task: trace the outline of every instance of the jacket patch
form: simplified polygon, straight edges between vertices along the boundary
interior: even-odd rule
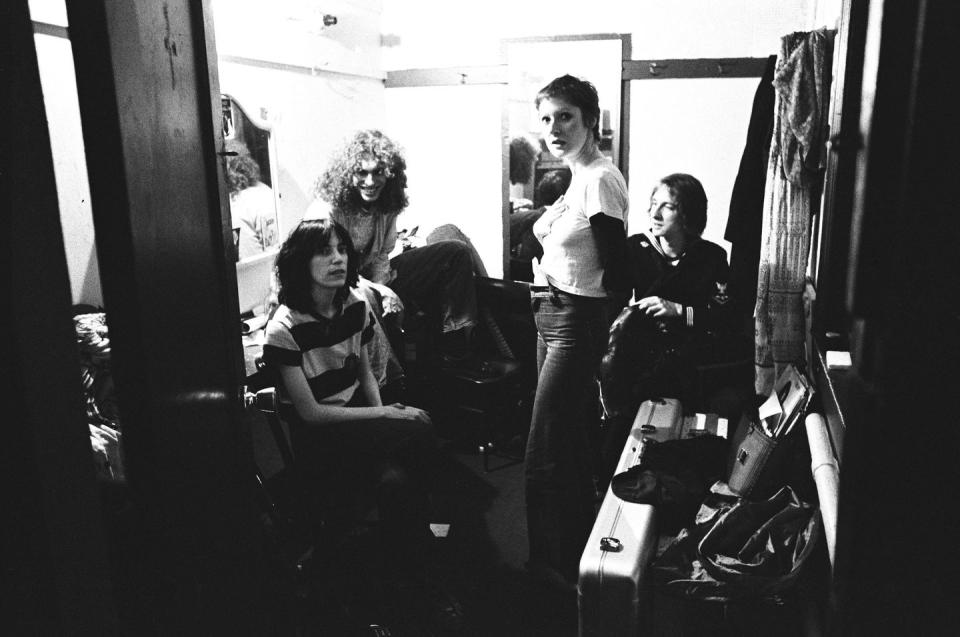
[[[718,305],[725,305],[729,300],[729,294],[727,290],[728,285],[727,283],[715,282],[715,290],[711,300]]]

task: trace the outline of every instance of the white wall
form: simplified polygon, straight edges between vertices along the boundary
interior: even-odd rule
[[[467,65],[492,65],[501,63],[500,42],[503,38],[596,33],[623,33],[632,35],[632,59],[738,57],[765,57],[777,52],[780,38],[790,32],[834,25],[839,0],[663,0],[626,3],[618,0],[555,0],[550,3],[493,0],[482,3],[453,3],[440,0],[407,0],[384,3],[384,67],[389,70]],[[688,172],[702,179],[709,199],[708,226],[704,236],[729,248],[722,238],[733,184],[745,141],[753,98],[759,78],[742,79],[632,81],[630,174],[631,216],[640,215],[630,232],[642,231],[649,191],[656,180],[671,172]],[[461,158],[468,159],[477,140],[473,130],[490,130],[501,112],[474,107],[463,110],[454,117],[467,125],[446,135],[452,144],[464,139]],[[470,183],[469,188],[459,181],[438,180],[430,183],[432,200],[457,201],[466,188],[473,195],[499,188],[499,182]],[[424,98],[419,129],[424,130],[437,115],[437,105]],[[478,162],[460,161],[463,174],[475,174],[482,171]],[[497,209],[491,207],[489,232],[500,231],[493,226]],[[407,129],[418,129],[417,122],[407,120]],[[411,194],[418,186],[411,183]]]
[[[285,237],[300,220],[313,197],[313,186],[335,148],[356,129],[383,126],[384,118],[383,73],[380,62],[380,0],[354,0],[317,3],[304,0],[275,0],[265,12],[263,3],[256,0],[213,0],[220,91],[231,95],[249,112],[265,118],[271,125],[276,161],[276,189],[280,237]],[[272,258],[240,264],[237,271],[241,312],[258,307],[269,292]],[[324,14],[336,16],[337,23],[326,27],[323,23]]]
[[[67,39],[52,35],[38,34],[34,37],[52,153],[62,229],[73,302],[101,306],[103,302],[95,244],[92,212],[71,47]],[[36,21],[66,27],[66,11],[62,0],[30,0],[31,18]]]
[[[732,191],[744,147],[754,95],[759,83],[757,78],[729,78],[650,81],[634,81],[631,88],[630,189],[631,210],[628,221],[628,234],[636,234],[648,229],[647,206],[652,188],[665,175],[676,172],[691,173],[703,183],[708,200],[707,224],[703,237],[728,249],[730,244],[723,239]]]
[[[312,197],[312,187],[335,147],[356,129],[381,126],[384,120],[383,73],[380,63],[380,0],[359,0],[317,3],[298,0],[275,0],[265,12],[263,3],[250,0],[214,0],[213,5],[221,92],[231,94],[249,113],[266,114],[273,127],[272,135],[277,153],[280,236],[285,236],[301,218]],[[324,27],[321,19],[325,13],[337,16],[337,25]]]
[[[760,57],[774,52],[778,37],[792,31],[815,28],[819,6],[835,4],[840,0],[642,0],[632,2],[617,0],[555,0],[549,3],[518,0],[495,0],[467,3],[438,0],[394,0],[384,3],[382,22],[385,39],[384,66],[387,70],[468,64],[495,64],[499,62],[499,40],[503,38],[586,33],[628,33],[632,35],[634,58]]]
[[[634,58],[759,57],[775,52],[779,37],[791,31],[834,25],[840,0],[668,0],[625,3],[618,0],[554,0],[547,9],[543,3],[496,0],[480,3],[416,0],[332,0],[320,3],[304,0],[276,0],[268,6],[254,0],[213,0],[221,86],[254,113],[266,112],[273,125],[277,149],[281,232],[289,231],[311,199],[313,183],[336,144],[357,128],[382,127],[409,150],[411,185],[411,217],[428,215],[427,227],[445,221],[458,223],[474,241],[493,275],[499,275],[500,125],[499,87],[467,87],[471,91],[441,90],[420,96],[398,92],[388,99],[382,85],[384,69],[499,64],[501,38],[606,32],[631,33]],[[645,201],[654,176],[682,169],[702,177],[712,204],[709,233],[716,235],[742,149],[755,80],[723,80],[723,89],[698,89],[693,81],[634,83],[631,193],[635,202]],[[69,42],[62,38],[36,36],[74,301],[102,304]],[[32,19],[66,26],[63,0],[30,0]],[[678,135],[682,130],[648,108],[652,99],[666,113],[681,114],[711,134]],[[322,27],[323,13],[337,15],[338,25]],[[650,91],[651,101],[637,99]],[[431,137],[415,133],[430,129]]]
[[[462,87],[399,88],[386,91],[387,115],[384,130],[404,148],[407,165],[409,208],[398,218],[398,229],[419,227],[417,235],[423,238],[434,228],[445,223],[455,224],[469,237],[484,263],[489,276],[499,278],[503,275],[501,164],[502,160],[500,111],[504,102],[503,87],[498,85],[478,85]]]

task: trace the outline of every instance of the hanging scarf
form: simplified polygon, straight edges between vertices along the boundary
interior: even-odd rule
[[[834,31],[821,29],[813,32],[799,32],[783,37],[773,82],[775,90],[775,120],[767,173],[756,306],[754,313],[756,337],[755,357],[756,371],[755,390],[761,394],[769,394],[775,379],[786,365],[803,363],[806,326],[803,309],[803,296],[809,248],[811,219],[818,203],[819,173],[829,113],[829,92]]]

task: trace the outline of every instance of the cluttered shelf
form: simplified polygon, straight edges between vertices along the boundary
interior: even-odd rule
[[[834,453],[838,461],[842,463],[844,437],[848,428],[858,426],[863,422],[867,406],[873,399],[871,387],[861,377],[854,366],[835,353],[844,353],[847,349],[831,335],[815,337],[815,354],[813,362],[813,378],[819,397],[819,405],[818,409],[822,409],[829,430]]]

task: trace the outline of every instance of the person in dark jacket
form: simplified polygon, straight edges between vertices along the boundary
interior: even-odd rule
[[[607,431],[601,454],[601,478],[606,467],[613,468],[640,402],[654,396],[671,396],[684,400],[692,398],[696,365],[730,359],[735,355],[731,351],[740,341],[734,338],[738,323],[734,301],[728,293],[728,268],[726,252],[722,247],[701,237],[707,218],[707,198],[701,183],[691,175],[676,172],[661,179],[651,193],[648,230],[628,238],[626,265],[633,292],[632,300],[613,323],[601,369],[601,394]]]

